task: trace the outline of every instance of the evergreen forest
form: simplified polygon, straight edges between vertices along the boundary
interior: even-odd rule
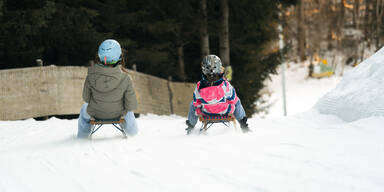
[[[69,66],[88,66],[95,58],[98,46],[103,40],[112,38],[119,41],[124,51],[124,66],[130,70],[134,67],[137,71],[165,78],[172,77],[173,81],[188,82],[197,82],[201,76],[200,62],[203,56],[209,54],[216,54],[222,59],[224,66],[233,68],[233,77],[232,82],[249,116],[257,112],[256,102],[260,97],[259,93],[263,86],[263,82],[270,74],[275,73],[276,68],[281,62],[281,55],[279,51],[277,42],[278,38],[277,28],[279,21],[279,12],[286,7],[297,3],[293,0],[280,1],[275,0],[162,0],[22,0],[0,0],[0,69],[6,69],[28,67],[35,67],[37,58],[43,60],[44,65]]]

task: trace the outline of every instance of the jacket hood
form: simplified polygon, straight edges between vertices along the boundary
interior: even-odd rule
[[[124,77],[123,73],[121,73],[120,66],[120,65],[115,66],[117,67],[107,67],[101,66],[96,64],[88,69],[88,75],[90,86],[96,90],[100,92],[108,92],[113,90],[117,88],[122,81]]]

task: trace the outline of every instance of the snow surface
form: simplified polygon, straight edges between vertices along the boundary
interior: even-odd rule
[[[314,78],[308,78],[308,71],[307,67],[299,66],[296,64],[291,64],[289,68],[286,71],[286,99],[287,115],[295,115],[310,110],[322,96],[335,87],[340,81],[342,77],[338,75],[331,76],[330,78],[324,78],[320,79]],[[282,117],[284,113],[283,112],[282,87],[282,82],[281,75],[279,74],[277,75],[272,75],[271,80],[267,82],[267,85],[272,94],[267,105],[271,105],[267,117]],[[350,70],[348,67],[346,71]]]
[[[367,118],[373,116],[384,116],[384,91],[383,87],[384,81],[384,48],[383,48],[364,61],[352,70],[346,73],[344,77],[334,90],[333,90],[319,100],[315,107],[319,112],[326,114],[332,114],[338,116],[345,121],[354,121],[363,118]]]
[[[384,142],[382,138],[384,134],[384,116],[367,115],[362,110],[357,121],[346,121],[325,111],[318,112],[322,105],[323,100],[332,100],[348,89],[360,90],[382,77],[371,71],[382,71],[384,67],[365,69],[363,64],[360,70],[353,70],[343,79],[341,84],[319,101],[315,108],[310,109],[316,102],[317,94],[331,90],[337,79],[308,80],[304,81],[288,71],[288,113],[295,116],[282,117],[272,112],[268,118],[263,119],[255,117],[248,120],[253,133],[243,134],[238,128],[215,125],[208,130],[208,135],[185,135],[184,118],[176,116],[143,115],[137,119],[140,133],[134,138],[123,139],[118,131],[111,126],[102,127],[94,136],[93,140],[78,140],[75,136],[77,129],[77,120],[62,120],[54,118],[44,121],[36,121],[32,119],[20,121],[0,121],[0,192],[48,192],[52,191],[91,192],[111,191],[115,192],[130,191],[201,191],[304,192],[359,192],[384,192]],[[371,101],[348,96],[350,102],[357,100],[358,107],[367,108],[371,107]],[[349,113],[352,107],[339,107],[335,104],[334,112]],[[357,87],[349,86],[348,81],[352,81],[353,77],[360,78],[365,83],[353,83]],[[272,109],[281,108],[277,100]],[[360,72],[366,76],[356,75]],[[367,69],[371,74],[364,73]],[[339,91],[339,87],[346,88]],[[338,94],[332,92],[336,90]]]

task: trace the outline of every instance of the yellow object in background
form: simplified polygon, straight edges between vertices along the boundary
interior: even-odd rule
[[[313,73],[311,76],[315,78],[319,78],[328,77],[332,76],[334,73],[333,71],[329,71],[327,72],[317,73]]]
[[[232,67],[231,66],[227,66],[226,68],[225,66],[225,74],[224,75],[227,80],[230,81],[232,80]]]
[[[327,61],[328,60],[324,59],[322,61],[323,64],[327,65]]]
[[[326,59],[321,59],[323,60],[319,60],[319,65],[317,65],[315,66],[312,74],[311,73],[311,77],[318,78],[329,77],[333,75],[334,73],[334,72],[331,66],[328,66],[328,63]]]

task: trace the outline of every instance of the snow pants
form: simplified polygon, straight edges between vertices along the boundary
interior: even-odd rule
[[[87,113],[87,109],[88,103],[84,103],[81,109],[78,122],[78,130],[77,137],[80,138],[88,138],[88,137],[91,133],[91,126],[90,122],[91,116]],[[125,118],[125,123],[120,124],[121,127],[128,135],[133,136],[137,134],[138,132],[137,124],[133,112],[129,112],[125,115],[124,120]]]
[[[191,125],[194,126],[197,124],[198,118],[198,117],[195,112],[196,111],[196,107],[193,104],[193,102],[191,102],[188,115],[188,120]],[[235,117],[238,121],[242,119],[246,116],[244,109],[239,99],[238,101],[235,105],[235,109],[234,113],[233,113]]]

